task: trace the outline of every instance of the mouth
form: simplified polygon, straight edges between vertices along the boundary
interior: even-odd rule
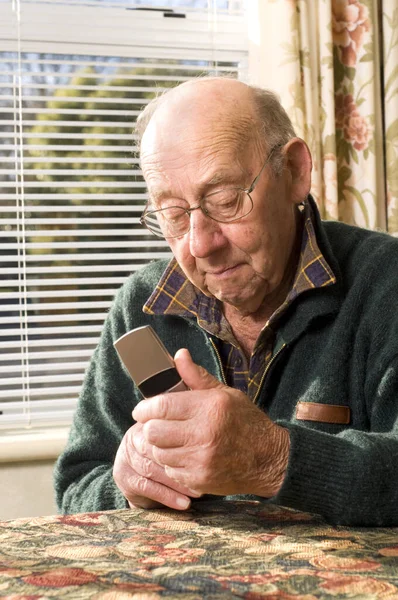
[[[229,267],[225,267],[215,270],[211,271],[207,271],[207,274],[210,275],[218,277],[227,277],[231,275],[242,266],[240,262],[239,264]]]

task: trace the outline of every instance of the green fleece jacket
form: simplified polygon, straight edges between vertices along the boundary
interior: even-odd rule
[[[257,403],[272,419],[289,430],[291,445],[286,477],[278,495],[267,501],[322,514],[329,522],[353,525],[398,525],[398,240],[385,234],[372,232],[335,222],[321,222],[316,216],[317,242],[337,277],[337,284],[303,293],[290,306],[280,322],[273,358],[267,369]],[[165,261],[156,261],[130,276],[117,294],[104,326],[100,341],[88,368],[67,446],[55,467],[55,484],[58,506],[65,513],[102,510],[126,507],[126,501],[112,479],[112,467],[117,449],[125,432],[133,423],[131,413],[141,396],[122,366],[112,342],[131,329],[150,323],[173,355],[180,347],[187,347],[195,361],[221,380],[220,366],[207,334],[195,321],[173,316],[150,316],[142,313],[142,306],[149,297],[166,266]],[[297,402],[311,402],[349,407],[351,416],[348,425],[297,419],[296,412]]]

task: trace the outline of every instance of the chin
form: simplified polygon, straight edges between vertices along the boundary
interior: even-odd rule
[[[237,284],[231,289],[220,289],[218,293],[217,291],[213,294],[223,303],[229,304],[243,314],[250,314],[256,312],[262,304],[267,294],[267,283],[261,280],[261,285],[258,285],[258,281],[252,282],[257,285],[250,285],[250,281],[245,283],[244,281]]]
[[[226,304],[235,309],[243,315],[247,315],[253,313],[258,309],[261,304],[261,299],[260,301],[254,297],[246,297],[231,295],[221,293],[219,294],[213,294],[221,303]]]

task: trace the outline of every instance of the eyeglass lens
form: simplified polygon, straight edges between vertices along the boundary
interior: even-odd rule
[[[236,188],[227,188],[213,193],[203,198],[200,205],[203,212],[212,219],[219,222],[232,222],[244,217],[251,211],[253,205],[250,195],[243,190]],[[185,234],[190,228],[190,210],[177,206],[170,207],[147,213],[145,216],[145,222],[148,228],[154,233],[159,236],[166,237],[177,237]]]

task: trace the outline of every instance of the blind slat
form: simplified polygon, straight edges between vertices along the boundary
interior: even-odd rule
[[[99,336],[95,335],[90,338],[74,337],[66,338],[54,338],[46,340],[37,340],[29,338],[27,340],[23,345],[23,348],[27,350],[38,348],[52,348],[58,346],[68,346],[77,347],[83,345],[87,345],[93,348],[97,342]],[[0,350],[21,349],[21,340],[5,341],[0,340]],[[4,360],[13,360],[11,355],[5,355]]]
[[[66,145],[55,145],[45,144],[45,145],[25,143],[23,146],[25,151],[35,151],[50,152],[55,151],[60,152],[67,151],[71,152],[72,151],[99,152],[110,152],[116,153],[118,152],[131,153],[136,150],[133,146],[107,145],[91,145],[85,144],[84,146],[80,145],[74,145],[70,144]],[[16,147],[12,144],[2,144],[1,147],[2,151],[14,151]]]
[[[131,157],[101,157],[99,160],[92,157],[79,156],[78,164],[88,163],[92,165],[94,160],[94,164],[138,164],[138,159]],[[31,157],[27,156],[23,156],[23,164],[38,163],[48,163],[48,158],[40,156]],[[76,163],[76,158],[72,158],[63,156],[54,156],[52,159],[52,164],[65,164]],[[14,164],[18,163],[19,169],[22,162],[18,157],[12,156],[13,157],[1,156],[1,162],[5,163],[9,162]]]
[[[47,291],[39,290],[37,291],[32,291],[20,292],[16,291],[10,292],[0,292],[0,300],[11,299],[19,299],[23,300],[25,298],[65,298],[66,292],[62,290]],[[110,296],[114,295],[118,288],[113,289],[105,288],[98,288],[98,289],[74,291],[76,296],[77,292],[79,296],[88,296],[92,297],[101,296]],[[1,330],[0,335],[2,335]]]
[[[29,312],[34,311],[38,314],[42,311],[58,310],[62,311],[69,310],[81,310],[89,308],[90,309],[109,308],[111,301],[99,301],[95,301],[85,302],[84,301],[72,302],[52,303],[48,302],[44,303],[28,303],[28,305],[23,307],[25,311],[29,314]],[[2,309],[11,313],[19,311],[19,305],[13,304],[2,305]]]
[[[65,363],[56,363],[54,360],[51,364],[51,369],[58,371],[58,372],[70,370],[83,370],[87,367],[88,361],[73,362]],[[20,373],[21,369],[20,365],[16,365],[12,366],[0,366],[0,374],[3,373],[9,374]],[[29,364],[29,373],[33,373],[46,370],[46,366],[43,364],[37,365],[33,364]],[[19,383],[21,378],[19,377],[15,380]],[[53,358],[53,356],[49,355],[49,358]],[[6,381],[9,383],[9,380]]]
[[[45,387],[35,388],[33,387],[29,389],[29,395],[37,398],[48,397],[55,397],[60,394],[71,394],[71,396],[79,393],[80,389],[79,385],[75,386],[51,387]],[[17,398],[21,395],[21,391],[17,389],[15,390],[0,390],[0,399],[9,398]]]
[[[120,128],[127,129],[131,131],[132,127],[131,121],[121,122],[109,121],[109,122],[102,120],[101,123],[101,128],[112,128],[112,130],[116,130]],[[77,128],[81,128],[82,124],[80,120],[74,123],[73,121],[67,121],[57,120],[57,127],[61,128],[66,127],[70,128],[73,127]],[[24,127],[29,127],[37,125],[37,120],[24,119]],[[54,125],[54,121],[40,119],[40,123],[41,127],[48,126],[50,127]],[[14,126],[16,121],[12,120],[6,120],[0,119],[0,123],[4,126]],[[85,128],[98,127],[98,122],[91,122],[87,121],[83,124]]]
[[[131,205],[109,204],[105,205],[91,204],[84,205],[79,203],[78,205],[74,204],[70,205],[63,204],[55,205],[30,205],[29,203],[38,200],[44,201],[49,200],[54,201],[54,194],[24,194],[25,206],[20,208],[19,213],[31,213],[34,206],[34,213],[51,212],[133,212],[137,212],[141,213],[144,210],[145,206],[142,202]],[[117,194],[115,199],[115,194],[76,194],[72,198],[70,194],[63,194],[57,193],[56,198],[60,202],[64,200],[71,202],[94,200],[125,200],[131,202],[146,199],[148,195],[140,194]],[[13,201],[17,198],[16,194],[0,195],[0,199]],[[0,206],[0,212],[10,212],[9,207]]]
[[[79,217],[79,225],[104,225],[105,223],[112,224],[139,224],[139,217],[133,218],[106,217],[98,218],[88,217],[90,218]],[[24,219],[25,226],[29,226],[58,225],[75,225],[75,216],[73,215],[68,218],[32,218],[28,217]],[[20,219],[7,219],[4,224],[10,226],[19,224]],[[4,223],[0,217],[0,225]],[[132,233],[128,230],[130,235]]]
[[[69,426],[73,417],[74,411],[74,405],[69,411],[55,411],[53,407],[56,403],[52,402],[47,412],[41,414],[33,413],[29,410],[29,411],[8,415],[3,412],[0,422],[0,431],[7,431],[11,429],[23,430],[26,426],[30,428],[35,427],[39,428],[47,426],[56,427]]]
[[[108,169],[109,170],[101,169],[75,169],[72,168],[68,169],[40,169],[40,176],[47,175],[51,175],[60,176],[69,175],[74,177],[79,176],[91,177],[108,176],[120,176],[137,177],[141,175],[141,171],[125,170],[120,169],[116,170]],[[20,174],[32,176],[37,174],[37,169],[24,169],[19,171]],[[10,171],[9,169],[0,169],[0,174],[9,175]]]
[[[4,276],[8,275],[21,277],[34,274],[41,274],[45,275],[50,274],[59,274],[70,273],[70,266],[56,266],[36,267],[38,266],[31,267],[27,266],[23,268],[20,267],[10,268],[5,267],[1,269]],[[78,265],[74,265],[73,270],[74,273],[88,273],[105,271],[120,272],[126,271],[127,272],[133,271],[144,267],[146,263],[137,263],[137,264],[99,265],[88,265],[82,266]]]
[[[18,328],[14,328],[0,329],[0,338],[3,337],[19,336],[27,334],[34,336],[45,335],[45,336],[69,333],[69,334],[76,333],[88,333],[92,334],[100,332],[102,329],[102,325],[76,326],[71,327],[68,325],[55,327],[36,327],[28,331],[22,327]]]
[[[81,312],[77,314],[44,315],[28,316],[24,317],[24,323],[28,325],[33,324],[54,323],[60,321],[63,323],[84,321],[82,322],[93,321],[99,321],[102,323],[106,317],[106,313],[85,313]],[[16,317],[0,317],[0,325],[10,325],[17,324],[21,321],[17,315]],[[10,335],[10,330],[7,330],[6,334]]]
[[[11,390],[1,390],[1,386],[4,385],[8,387],[15,385],[27,385],[34,386],[39,384],[60,383],[61,385],[61,389],[64,389],[63,382],[81,382],[83,376],[83,372],[69,374],[67,373],[60,373],[56,375],[35,376],[35,375],[27,377],[8,377],[3,379],[0,383],[0,393],[7,394]]]
[[[181,69],[185,71],[192,71],[194,77],[205,70],[214,70],[214,64],[208,65],[200,63],[198,64],[191,64],[184,61],[176,62],[164,60],[156,62],[146,61],[144,65],[140,60],[129,60],[118,57],[112,57],[112,61],[111,66],[119,72],[123,72],[123,77],[126,73],[120,70],[126,69],[127,73],[133,69],[137,68],[142,69],[143,66],[150,71],[172,70],[176,72]],[[87,68],[101,67],[105,67],[109,69],[110,63],[104,59],[101,59],[101,53],[94,59],[86,58],[82,56],[78,59],[70,55],[63,58],[58,55],[51,58],[44,58],[42,54],[38,56],[35,64],[40,67],[56,66],[61,67],[65,65],[85,70],[85,74]],[[17,67],[19,62],[25,69],[31,65],[31,61],[22,55],[21,59],[10,57],[7,61]],[[232,64],[227,67],[217,64],[216,71],[238,71],[237,66]],[[153,73],[149,76],[149,80],[157,80]],[[105,71],[103,76],[108,77],[112,76]],[[65,76],[65,72],[61,72],[58,76]],[[33,77],[39,74],[33,73]],[[58,73],[51,73],[52,76]],[[46,75],[44,73],[39,75]]]
[[[87,253],[71,254],[57,254],[53,253],[46,255],[27,255],[23,257],[26,262],[38,262],[61,261],[75,262],[88,261],[101,261],[106,262],[114,260],[132,260],[136,259],[141,261],[145,259],[149,260],[159,258],[171,258],[171,252],[146,252],[138,251],[136,258],[133,253],[117,253],[113,254],[99,253],[85,254]],[[13,255],[4,255],[2,258],[2,262],[17,262],[17,257]]]
[[[117,284],[121,284],[125,279],[125,277],[115,277],[106,278],[102,277],[88,278],[55,278],[49,279],[45,278],[39,279],[27,279],[25,283],[27,288],[41,286],[66,286],[89,285],[98,284],[96,285]],[[0,281],[0,287],[4,287],[11,286],[13,282],[7,281]],[[16,283],[14,287],[18,287]]]
[[[29,369],[33,368],[37,370],[39,369],[43,369],[43,362],[52,359],[53,361],[52,365],[60,364],[64,363],[56,363],[57,359],[80,358],[85,358],[87,359],[91,357],[92,351],[90,347],[85,349],[71,350],[53,351],[31,351],[30,358]],[[14,363],[24,360],[24,354],[16,352],[12,354],[12,360],[11,357],[11,353],[9,353],[9,362],[13,361]],[[16,367],[9,364],[0,367],[3,371],[7,371],[7,369],[16,368],[20,371],[21,369],[20,364]],[[40,361],[40,363],[36,365],[35,361]]]

